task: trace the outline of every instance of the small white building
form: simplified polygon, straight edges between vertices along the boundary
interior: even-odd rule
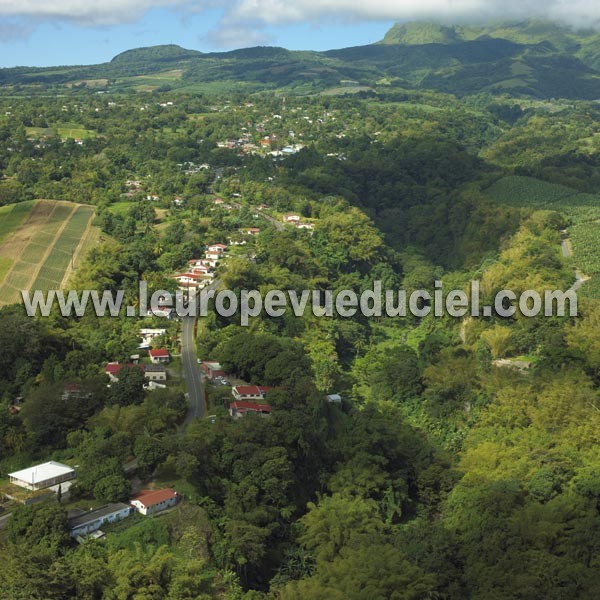
[[[167,380],[167,373],[166,369],[163,365],[155,364],[149,365],[144,365],[144,374],[147,381],[154,382],[159,382]]]
[[[130,503],[137,511],[143,515],[151,515],[171,507],[178,503],[179,497],[177,493],[171,489],[164,489],[160,490],[145,490],[133,498]]]
[[[224,244],[214,244],[207,246],[206,250],[211,253],[215,253],[220,255],[224,253],[227,249],[227,246]]]
[[[168,363],[170,359],[170,355],[168,351],[164,347],[159,349],[149,349],[149,355],[150,359],[153,364],[159,364]]]
[[[84,512],[69,520],[69,526],[72,537],[84,536],[97,531],[100,527],[106,523],[110,523],[121,520],[129,516],[132,512],[131,506],[123,503],[112,503],[98,509]]]
[[[64,464],[53,461],[30,467],[19,471],[8,474],[10,483],[33,491],[52,487],[75,478],[76,476],[74,469]]]
[[[330,394],[326,396],[326,399],[328,403],[340,404],[342,403],[342,399],[341,395],[337,394]]]

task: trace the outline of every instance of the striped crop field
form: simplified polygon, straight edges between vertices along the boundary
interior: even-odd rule
[[[586,194],[567,187],[523,176],[508,176],[499,180],[486,190],[485,194],[496,203],[534,210],[553,210],[564,214],[570,223],[566,231],[573,250],[573,256],[569,259],[572,264],[581,274],[590,278],[581,288],[580,296],[600,299],[600,195]]]
[[[91,247],[88,239],[97,239],[96,233],[91,225],[94,215],[94,207],[61,201],[39,200],[0,208],[0,306],[21,301],[21,290],[39,290],[60,289],[65,286],[81,258]]]

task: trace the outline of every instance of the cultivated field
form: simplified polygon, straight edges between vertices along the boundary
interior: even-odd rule
[[[519,207],[536,209],[555,210],[568,216],[572,225],[567,229],[573,250],[573,265],[584,274],[592,278],[579,290],[582,296],[600,298],[600,196],[581,193],[571,188],[542,181],[530,177],[513,176],[500,179],[486,191],[486,195],[498,203]]]
[[[89,247],[88,238],[95,236],[91,224],[94,213],[93,207],[60,201],[39,200],[7,207],[0,208],[0,305],[21,301],[20,290],[29,289],[59,289],[65,286],[80,257]]]

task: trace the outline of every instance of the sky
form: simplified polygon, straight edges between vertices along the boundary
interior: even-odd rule
[[[295,49],[321,50],[373,43],[381,39],[394,22],[421,19],[435,20],[446,23],[478,23],[532,17],[548,18],[576,27],[598,27],[600,23],[600,0],[0,0],[0,66],[48,66],[74,64],[92,64],[107,61],[120,52],[136,47],[170,43],[202,51],[218,51],[258,45],[272,45]]]

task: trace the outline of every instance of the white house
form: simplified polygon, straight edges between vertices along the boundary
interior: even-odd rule
[[[113,503],[102,507],[96,510],[86,511],[81,514],[69,519],[69,526],[72,537],[84,536],[98,530],[104,523],[110,523],[121,520],[129,516],[132,512],[132,507],[123,503]]]
[[[296,223],[300,222],[301,219],[299,215],[293,214],[288,214],[283,216],[283,222],[288,223]]]
[[[153,364],[149,365],[145,365],[144,372],[145,377],[147,381],[154,382],[159,382],[167,380],[167,373],[166,369],[163,365],[157,364]]]
[[[314,230],[314,224],[306,222],[297,222],[295,227],[299,229]]]
[[[222,254],[227,250],[227,246],[223,244],[213,244],[207,246],[207,251],[213,253],[220,254]]]
[[[178,274],[173,277],[181,286],[188,287],[196,287],[199,283],[200,276],[198,273],[194,273],[188,272],[189,273]]]
[[[179,497],[177,493],[171,489],[164,489],[160,490],[146,490],[135,496],[130,502],[137,511],[143,515],[151,515],[171,507],[178,503]]]
[[[150,359],[153,364],[157,364],[168,363],[170,359],[169,351],[161,347],[161,349],[149,349],[149,355]]]

